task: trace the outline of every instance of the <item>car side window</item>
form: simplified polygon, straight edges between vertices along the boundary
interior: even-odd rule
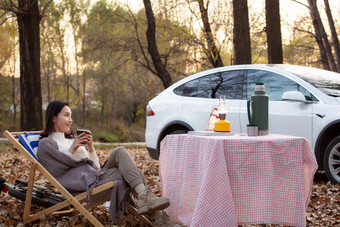
[[[211,77],[215,74],[211,74],[213,75],[210,75],[199,78],[199,82],[197,90],[197,97],[206,98],[211,98]]]
[[[174,93],[181,96],[193,97],[197,97],[197,90],[199,82],[199,77],[198,79],[192,80],[181,85],[175,89],[174,88]]]
[[[220,95],[225,95],[226,99],[242,99],[242,89],[244,78],[245,71],[243,70],[235,70],[231,71],[228,71],[222,72],[211,77],[211,83],[212,89],[211,98],[219,98]]]
[[[264,83],[266,91],[269,97],[269,101],[282,101],[282,93],[289,91],[298,91],[302,93],[308,101],[314,100],[314,98],[310,92],[300,85],[290,79],[278,74],[272,72],[261,70],[248,70],[247,75],[247,92],[246,96],[248,100],[249,100],[254,91],[255,84],[259,82]]]
[[[190,97],[211,98],[219,98],[220,95],[225,95],[227,99],[241,99],[243,94],[242,93],[242,89],[244,78],[245,70],[234,70],[232,71],[220,72],[201,77],[190,81],[174,89],[174,93],[178,95]]]

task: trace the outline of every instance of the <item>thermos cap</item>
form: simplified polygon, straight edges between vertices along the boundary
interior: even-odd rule
[[[265,91],[265,87],[263,83],[256,83],[255,86],[255,91]]]

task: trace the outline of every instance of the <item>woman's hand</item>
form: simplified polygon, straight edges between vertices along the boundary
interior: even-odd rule
[[[87,144],[86,144],[88,148],[90,153],[92,153],[94,151],[93,142],[92,132],[89,131],[86,133],[87,137]]]
[[[94,151],[93,144],[92,133],[90,132],[84,132],[77,136],[76,136],[73,143],[69,149],[69,152],[73,154],[80,146],[85,146],[86,144],[89,149],[89,152],[93,152]]]

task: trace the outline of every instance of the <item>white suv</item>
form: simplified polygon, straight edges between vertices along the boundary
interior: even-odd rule
[[[147,108],[146,131],[145,135],[147,148],[152,158],[158,159],[160,142],[166,135],[176,133],[185,133],[190,130],[205,130],[210,114],[212,109],[218,105],[218,99],[219,95],[225,95],[227,100],[227,120],[231,122],[231,132],[246,133],[246,127],[248,123],[247,112],[247,101],[253,93],[255,83],[263,81],[269,98],[269,133],[294,135],[306,138],[314,149],[320,170],[325,168],[328,178],[334,183],[340,183],[340,74],[315,68],[291,65],[238,65],[212,69],[198,73],[181,80],[165,90],[149,102]]]

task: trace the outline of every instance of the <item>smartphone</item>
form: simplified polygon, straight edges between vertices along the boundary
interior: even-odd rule
[[[86,129],[77,129],[76,131],[77,135],[79,135],[84,132],[87,133],[91,132],[90,131]]]

